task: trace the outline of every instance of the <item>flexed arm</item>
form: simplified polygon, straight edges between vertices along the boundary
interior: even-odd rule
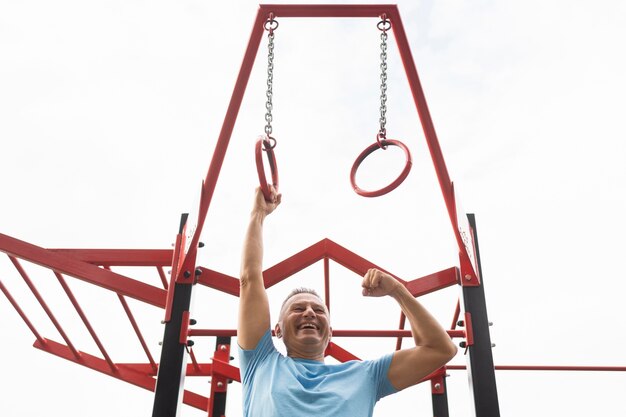
[[[270,186],[271,196],[271,202],[266,201],[261,190],[257,188],[253,207],[244,243],[240,275],[240,293],[238,331],[237,336],[240,347],[247,350],[254,349],[263,335],[270,327],[270,317],[269,304],[263,281],[262,272],[263,246],[263,224],[265,217],[273,211],[280,203],[282,194],[277,194],[274,188]]]
[[[364,296],[371,296],[378,297],[388,295],[392,297],[397,301],[410,323],[412,333],[416,347],[395,351],[388,373],[389,380],[396,389],[401,390],[418,383],[425,377],[445,364],[455,356],[457,349],[446,332],[434,318],[410,293],[404,286],[390,275],[376,269],[370,269],[364,277],[362,284]]]

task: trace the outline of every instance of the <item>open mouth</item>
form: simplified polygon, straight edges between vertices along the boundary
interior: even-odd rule
[[[314,330],[319,330],[318,326],[313,323],[305,323],[300,325],[299,324],[298,329],[301,330],[311,329]]]

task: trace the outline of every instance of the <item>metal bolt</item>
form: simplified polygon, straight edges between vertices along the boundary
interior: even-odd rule
[[[169,275],[171,275],[171,270],[168,270],[167,273]]]
[[[493,322],[488,322],[488,326],[493,326]]]
[[[467,345],[468,344],[464,341],[463,341],[459,343],[459,345],[461,348],[465,348]]]
[[[191,347],[195,344],[193,340],[188,340],[187,342],[187,346]]]
[[[496,347],[496,345],[497,344],[493,343],[491,345],[492,348]]]
[[[441,389],[441,385],[440,383],[436,383],[434,386],[435,390],[439,390]]]
[[[227,350],[227,346],[225,345],[220,345],[220,348],[219,349],[223,351]]]
[[[189,278],[191,275],[190,271],[185,271],[183,275],[184,275],[185,278]]]
[[[198,245],[199,248],[202,248],[206,245],[202,242],[199,242]]]
[[[220,388],[222,388],[224,385],[224,383],[220,381],[217,383],[217,387]]]
[[[171,243],[171,247],[175,247],[175,243]]]
[[[459,320],[458,322],[457,320],[457,325],[460,327],[464,327],[464,322],[463,320]]]
[[[159,341],[158,344],[160,346],[164,345],[163,344],[163,341]]]
[[[197,321],[194,319],[190,319],[189,322],[190,325],[194,325],[197,324]]]
[[[465,277],[466,280],[469,281],[473,278],[472,277],[470,274],[466,274]]]
[[[164,324],[167,322],[165,320],[160,320],[162,321],[159,323]]]
[[[230,356],[229,358],[231,361],[235,359],[233,356]]]
[[[196,276],[200,276],[202,274],[202,270],[198,268],[199,269],[195,269],[195,274]]]

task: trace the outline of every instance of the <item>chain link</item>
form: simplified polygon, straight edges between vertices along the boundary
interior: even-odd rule
[[[378,26],[381,31],[381,43],[380,47],[381,51],[380,55],[381,61],[380,67],[381,71],[380,78],[381,82],[380,91],[380,102],[379,135],[383,140],[386,136],[386,116],[387,108],[386,106],[387,96],[387,40],[388,36],[386,32],[390,25],[385,15],[381,21]]]
[[[272,115],[273,103],[272,105],[273,90],[274,48],[274,31],[271,26],[275,21],[272,16],[268,21],[270,25],[268,32],[268,60],[267,75],[266,108],[265,118],[266,124],[264,129],[267,136],[269,137],[272,132]],[[267,28],[267,21],[266,26]]]

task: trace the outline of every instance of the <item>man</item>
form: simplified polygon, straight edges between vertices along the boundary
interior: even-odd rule
[[[390,296],[396,300],[409,321],[416,347],[396,351],[375,360],[367,361],[352,361],[335,365],[324,365],[324,352],[332,336],[328,311],[319,296],[312,290],[300,289],[293,291],[284,302],[275,329],[276,336],[284,341],[288,356],[284,356],[275,349],[271,336],[270,310],[262,276],[263,238],[263,221],[280,204],[282,196],[271,187],[271,201],[266,201],[261,190],[257,189],[243,250],[241,270],[238,340],[240,352],[245,417],[371,417],[375,403],[383,397],[418,383],[423,378],[449,361],[456,353],[457,349],[445,331],[437,322],[397,280],[382,271],[371,269],[365,275],[362,282],[362,295],[371,297]]]

